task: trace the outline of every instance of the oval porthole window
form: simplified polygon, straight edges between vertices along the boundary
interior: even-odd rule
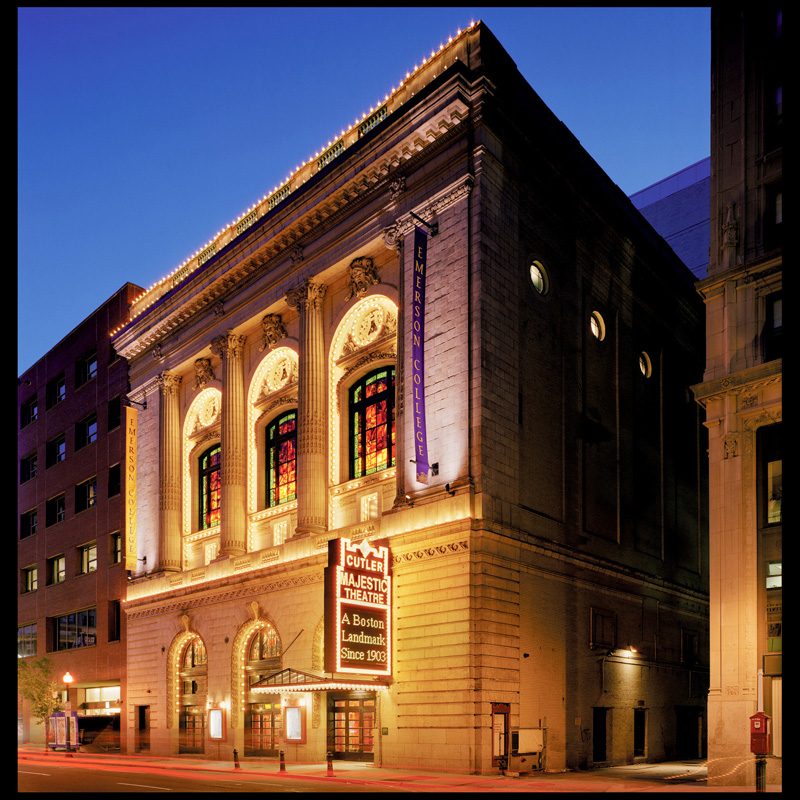
[[[529,271],[531,283],[535,291],[542,296],[548,292],[549,284],[547,274],[541,262],[535,260],[530,263]]]
[[[598,311],[593,311],[590,318],[590,329],[593,336],[599,341],[603,341],[606,333],[605,328],[605,324],[602,316]]]
[[[644,377],[649,378],[652,374],[652,364],[650,359],[647,353],[643,351],[639,357],[639,367]]]

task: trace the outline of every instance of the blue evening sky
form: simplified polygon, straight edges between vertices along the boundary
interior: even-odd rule
[[[384,8],[18,8],[18,374],[23,373],[127,281],[147,287],[170,272],[391,91],[405,73],[472,21],[482,20],[492,30],[537,93],[620,188],[629,195],[709,156],[710,12],[708,8],[584,8],[404,7]]]

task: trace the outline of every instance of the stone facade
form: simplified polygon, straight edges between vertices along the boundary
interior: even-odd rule
[[[716,785],[755,785],[755,762],[750,750],[749,718],[760,709],[772,717],[772,748],[766,764],[766,783],[780,785],[782,772],[782,601],[780,578],[782,555],[781,480],[782,424],[782,111],[780,104],[782,73],[781,8],[770,6],[756,8],[721,8],[712,10],[712,92],[711,255],[708,277],[697,284],[706,304],[706,368],[703,382],[692,388],[705,410],[709,435],[709,481],[710,617],[709,781]]]
[[[131,750],[250,757],[323,760],[326,752],[388,764],[487,772],[508,766],[516,733],[536,746],[536,768],[560,769],[702,753],[707,675],[707,554],[704,543],[703,427],[686,388],[702,376],[702,307],[688,271],[531,90],[487,27],[479,23],[458,36],[393,92],[374,120],[346,132],[329,157],[305,165],[242,226],[223,231],[207,259],[195,259],[138,298],[112,343],[130,362],[131,398],[148,398],[140,423],[139,570],[131,577],[126,604],[130,664],[125,709]],[[327,543],[339,537],[392,550],[392,677],[324,672]],[[378,368],[395,369],[395,463],[353,478],[350,388]],[[415,225],[428,234],[424,372],[429,472],[424,483],[416,471],[412,347],[419,272],[413,247]],[[297,492],[287,503],[269,504],[266,486],[266,431],[283,411],[297,410]],[[198,515],[199,456],[217,443],[237,453],[221,463],[222,522],[204,527]],[[181,520],[157,494],[174,483],[174,459],[158,455],[180,436]],[[225,710],[224,740],[209,739],[206,709]],[[241,344],[235,388],[219,337]],[[178,416],[161,412],[165,374],[177,388]],[[254,658],[254,642],[273,635],[268,655]],[[303,729],[291,735],[289,709],[300,708]],[[164,554],[181,552],[178,571]]]

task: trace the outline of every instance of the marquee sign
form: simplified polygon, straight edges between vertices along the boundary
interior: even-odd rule
[[[366,539],[355,545],[349,539],[339,538],[328,542],[328,566],[325,570],[325,671],[330,672],[346,672],[380,676],[390,676],[392,659],[390,549],[384,546],[377,548],[371,546]]]

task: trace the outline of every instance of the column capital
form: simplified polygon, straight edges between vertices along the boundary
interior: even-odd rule
[[[182,381],[182,377],[168,371],[164,371],[157,376],[156,381],[161,391],[164,396],[173,395],[177,395]]]
[[[247,337],[243,335],[236,334],[230,329],[223,334],[214,338],[211,342],[211,350],[213,354],[224,359],[230,357],[240,357],[243,352]]]
[[[321,311],[323,301],[327,291],[327,287],[325,284],[317,283],[307,278],[300,286],[286,293],[286,300],[288,305],[301,311]]]

